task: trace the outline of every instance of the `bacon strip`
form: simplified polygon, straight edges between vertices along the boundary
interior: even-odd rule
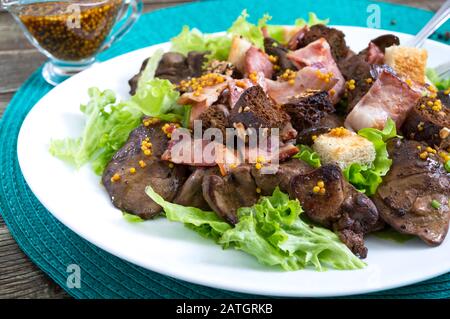
[[[162,160],[184,165],[206,167],[218,166],[224,176],[233,168],[245,163],[255,163],[256,159],[259,155],[265,159],[266,163],[277,163],[285,160],[298,153],[298,148],[294,145],[290,143],[280,145],[278,149],[271,148],[270,146],[265,148],[244,146],[240,149],[232,150],[226,147],[226,145],[213,141],[198,138],[196,139],[191,136],[189,131],[185,129],[177,129],[172,134],[172,138],[167,148],[161,157]]]
[[[257,85],[261,86],[265,93],[267,90],[267,85],[265,77],[261,71],[256,74],[256,83],[252,82],[250,79],[246,78],[238,80],[234,80],[232,79],[228,81],[228,87],[230,95],[229,102],[230,109],[232,109],[241,96],[244,91],[249,88],[253,86]]]
[[[270,61],[268,55],[252,45],[247,51],[245,55],[244,70],[246,75],[247,74],[262,72],[266,78],[272,78],[273,72],[273,65]]]
[[[335,93],[330,95],[333,103],[337,103],[340,95],[344,92],[345,80],[332,56],[330,46],[324,38],[320,38],[301,49],[288,53],[287,57],[300,69],[306,66],[314,66],[321,69],[325,69],[326,73],[331,72],[337,81],[333,87]]]
[[[295,80],[293,84],[291,84],[287,81],[275,81],[266,79],[268,95],[279,105],[282,105],[288,102],[291,98],[308,90],[314,90],[327,91],[331,89],[339,80],[335,78],[331,78],[328,83],[316,76],[318,71],[324,73],[326,70],[313,67],[305,67],[297,72]]]
[[[190,117],[190,121],[191,127],[194,120],[198,119],[203,112],[207,110],[210,106],[218,100],[221,94],[228,86],[228,82],[224,81],[223,83],[220,83],[213,86],[203,88],[202,93],[198,96],[193,92],[188,92],[181,95],[177,102],[181,105],[191,105],[192,107]]]
[[[411,88],[404,82],[396,76],[387,70],[384,70],[379,74],[377,79],[367,93],[365,94],[348,115],[344,123],[346,127],[355,131],[368,127],[371,128],[383,129],[388,118],[390,118],[394,120],[398,129],[402,125],[409,111],[416,103],[421,96],[421,94]]]

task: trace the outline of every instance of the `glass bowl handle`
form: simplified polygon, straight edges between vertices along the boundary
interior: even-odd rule
[[[108,49],[113,43],[117,41],[125,35],[131,28],[135,23],[140,16],[143,8],[143,4],[142,0],[124,0],[123,8],[121,16],[117,21],[125,20],[121,26],[109,36],[109,39],[105,42],[101,48],[101,51]],[[129,8],[131,8],[131,13],[128,14]]]

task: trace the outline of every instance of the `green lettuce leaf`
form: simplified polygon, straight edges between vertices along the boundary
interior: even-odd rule
[[[444,165],[444,166],[446,170],[446,171],[450,173],[450,160],[448,160]]]
[[[293,158],[297,158],[302,160],[304,161],[311,166],[315,168],[321,167],[321,163],[319,155],[310,148],[309,146],[305,145],[297,145],[298,149],[299,147],[299,152],[293,156]]]
[[[180,95],[171,82],[165,79],[154,78],[155,71],[163,54],[163,50],[157,50],[149,60],[139,80],[135,95],[127,102],[129,105],[141,111],[143,115],[154,117],[158,117],[164,120],[171,121],[181,121],[188,110],[184,107],[177,104],[177,101]]]
[[[396,130],[395,122],[390,118],[386,123],[385,127],[382,131],[372,128],[365,128],[358,131],[358,135],[362,136],[372,142],[375,148],[376,154],[374,162],[370,165],[362,165],[354,163],[345,168],[343,172],[345,178],[360,191],[365,193],[369,196],[374,195],[379,185],[382,181],[382,176],[386,175],[392,165],[392,161],[389,157],[386,144],[389,140],[395,137],[398,137]]]
[[[146,84],[145,83],[153,79],[154,79],[155,73],[155,72],[162,57],[164,53],[163,49],[158,49],[160,50],[155,51],[151,57],[149,59],[145,68],[140,77],[138,82],[137,89],[138,89]]]
[[[155,78],[142,83],[141,84],[136,91],[135,95],[131,99],[131,104],[138,109],[145,115],[154,117],[158,117],[171,112],[179,112],[183,107],[176,103],[179,97],[179,93],[171,82],[165,79]]]
[[[234,22],[227,32],[229,34],[232,36],[241,36],[247,40],[252,43],[258,48],[264,50],[264,37],[261,28],[267,25],[267,23],[271,18],[268,14],[259,19],[258,24],[253,24],[247,20],[249,16],[246,10],[243,10],[241,14]]]
[[[428,68],[426,71],[426,75],[428,78],[432,83],[434,85],[440,90],[445,90],[450,88],[450,77],[446,78],[446,79],[439,77],[434,69]]]
[[[316,14],[312,12],[309,12],[308,15],[308,21],[305,20],[301,18],[297,19],[296,18],[295,24],[296,26],[301,27],[308,26],[312,26],[317,24],[321,24],[326,25],[329,23],[329,19],[322,19],[318,18]]]
[[[357,269],[362,268],[366,265],[346,247],[332,231],[305,222],[300,216],[303,211],[298,200],[290,200],[287,194],[282,193],[277,187],[272,196],[262,197],[259,202],[251,207],[238,209],[239,221],[235,227],[224,233],[219,242],[225,247],[232,246],[256,257],[260,263],[272,266],[277,265],[288,271],[296,270],[311,266],[320,271],[329,266],[338,269]]]
[[[286,26],[280,25],[269,25],[269,24],[265,26],[270,37],[276,40],[281,43],[287,43],[290,39],[286,37],[290,35],[289,34],[286,29]],[[312,26],[318,24],[322,24],[326,25],[329,23],[329,19],[319,19],[315,13],[309,12],[308,15],[308,22],[304,19],[300,18],[296,19],[294,25],[297,27]]]
[[[203,211],[196,208],[178,205],[166,201],[149,186],[146,190],[147,195],[164,209],[166,216],[169,220],[181,222],[201,235],[213,239],[225,248],[234,247],[256,257],[261,264],[272,266],[280,266],[285,270],[296,270],[311,266],[319,270],[323,270],[328,266],[338,269],[357,269],[362,268],[366,265],[350,251],[338,238],[332,231],[306,223],[300,216],[302,209],[298,200],[289,200],[288,195],[284,194],[277,187],[272,196],[262,197],[258,203],[251,207],[240,208],[238,212],[239,221],[234,228],[217,217],[214,212]]]
[[[133,214],[128,214],[130,213],[123,212],[123,218],[127,221],[131,223],[133,223],[142,222],[146,220],[144,220],[138,216]]]
[[[196,51],[203,52],[207,51],[211,52],[207,56],[208,60],[216,59],[222,61],[227,60],[231,45],[231,38],[227,36],[213,36],[204,34],[197,29],[190,30],[188,26],[184,26],[180,34],[170,40],[172,45],[171,50],[186,55],[191,51]]]
[[[148,196],[155,202],[162,207],[167,218],[171,221],[175,221],[183,223],[188,227],[205,237],[215,239],[213,240],[218,241],[222,234],[231,228],[229,224],[220,219],[214,212],[206,211],[192,207],[187,207],[166,201],[149,186],[145,190]]]
[[[276,40],[282,43],[287,43],[285,26],[268,24],[272,17],[266,14],[258,20],[257,25],[248,21],[249,15],[245,9],[241,14],[232,24],[225,35],[221,36],[213,36],[203,33],[195,28],[191,29],[187,26],[184,26],[179,34],[170,40],[172,45],[171,51],[178,52],[185,55],[191,51],[210,52],[207,56],[208,61],[215,59],[222,61],[226,61],[228,57],[233,36],[241,36],[259,48],[264,50],[264,37],[261,28],[266,27],[269,35]],[[309,13],[308,21],[301,19],[295,20],[295,25],[301,27],[307,25],[311,26],[318,23],[327,24],[329,20],[327,19],[323,20],[318,18],[314,13]]]
[[[80,110],[86,115],[86,123],[80,138],[69,138],[51,141],[49,150],[52,155],[73,165],[78,168],[89,162],[90,162],[96,174],[101,174],[107,164],[120,147],[125,143],[131,130],[137,127],[140,123],[142,113],[137,109],[125,103],[116,103],[115,93],[110,90],[101,91],[96,88],[90,88],[88,92],[90,99],[86,105],[81,105]]]

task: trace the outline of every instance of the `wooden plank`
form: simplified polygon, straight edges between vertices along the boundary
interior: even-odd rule
[[[37,267],[33,264],[17,245],[7,229],[5,225],[0,226],[0,299],[5,298],[69,298],[68,294],[51,280]]]
[[[1,118],[9,102],[12,98],[14,94],[12,93],[3,93],[5,94],[0,94],[0,118]],[[1,217],[0,219],[0,226],[1,224]]]
[[[12,50],[29,49],[34,48],[32,44],[27,40],[18,24],[10,14],[6,12],[0,12],[0,34],[2,35],[0,38],[0,50]]]
[[[0,93],[10,93],[16,91],[17,89],[29,76],[33,72],[47,59],[36,50],[32,50],[22,50],[4,51],[0,51]]]

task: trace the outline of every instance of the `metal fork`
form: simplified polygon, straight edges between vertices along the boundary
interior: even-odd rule
[[[424,44],[426,39],[431,35],[444,23],[449,19],[450,15],[450,0],[447,0],[436,13],[433,17],[421,30],[414,38],[407,43],[407,46],[421,48]],[[435,68],[437,74],[441,77],[445,78],[450,76],[450,61],[440,65]]]
[[[450,16],[450,0],[447,0],[436,13],[433,17],[421,30],[413,39],[408,42],[408,47],[418,47],[418,48],[422,47],[426,39],[438,29],[441,25],[447,21]]]

